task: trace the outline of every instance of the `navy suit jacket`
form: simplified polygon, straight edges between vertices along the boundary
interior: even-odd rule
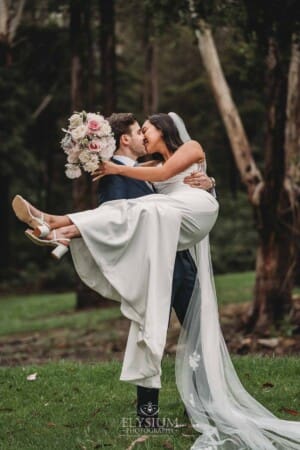
[[[122,199],[130,199],[135,198],[146,195],[153,194],[154,192],[144,181],[138,180],[124,176],[118,175],[108,175],[100,179],[98,187],[98,200],[99,204],[103,203],[107,201]],[[121,162],[113,158],[112,157],[112,161],[116,164],[123,165]]]
[[[196,266],[188,250],[177,252],[174,269],[172,291],[171,304],[174,308],[177,316],[182,325],[186,311],[192,294],[196,276]],[[107,201],[122,199],[131,199],[155,193],[144,181],[137,180],[127,177],[119,175],[107,175],[99,180],[98,189],[98,202],[101,204]],[[122,165],[120,161],[112,159],[114,163]]]

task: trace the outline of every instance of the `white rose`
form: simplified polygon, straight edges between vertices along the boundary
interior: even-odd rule
[[[80,177],[82,172],[79,166],[76,166],[72,164],[66,164],[66,169],[65,173],[68,178],[70,179],[74,179]]]
[[[98,158],[94,159],[93,157],[91,160],[84,164],[84,166],[83,166],[85,171],[90,172],[90,173],[95,171],[98,167],[99,163]]]
[[[105,137],[101,138],[101,146],[100,155],[102,159],[107,160],[111,158],[112,157],[116,147],[115,140],[112,136],[107,136],[109,137]]]
[[[77,141],[84,138],[86,136],[87,132],[87,127],[85,125],[81,125],[71,131],[71,135],[74,140]]]
[[[81,150],[80,149],[78,145],[76,144],[74,145],[70,148],[66,150],[63,151],[68,155],[75,155],[73,156],[77,155],[78,156]]]
[[[98,137],[107,136],[111,134],[111,128],[108,122],[106,121],[105,120],[102,124],[100,129],[97,133]]]
[[[72,148],[74,144],[73,144],[71,136],[69,133],[66,133],[66,134],[62,140],[61,141],[61,145],[63,149],[66,153]]]
[[[79,126],[83,125],[83,121],[82,117],[78,114],[74,113],[69,119],[69,127],[70,129],[77,128]]]
[[[87,150],[83,150],[79,155],[79,159],[82,164],[84,164],[91,160],[91,156],[92,156],[90,152]]]

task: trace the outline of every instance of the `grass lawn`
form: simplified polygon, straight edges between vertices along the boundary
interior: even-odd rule
[[[42,294],[22,296],[4,296],[0,301],[1,314],[0,315],[0,335],[3,336],[16,333],[31,332],[66,327],[74,329],[81,329],[99,327],[104,320],[121,317],[118,304],[114,307],[107,309],[102,309],[95,312],[94,310],[79,312],[74,312],[75,302],[75,294],[71,293],[64,294]],[[224,304],[249,301],[251,300],[254,280],[254,272],[244,272],[246,273],[230,274],[216,276],[216,287],[220,305]]]
[[[46,358],[47,364],[32,365],[0,368],[0,450],[71,450],[80,449],[84,450],[106,448],[115,450],[128,449],[130,445],[140,434],[126,435],[126,429],[122,428],[122,421],[134,423],[135,411],[135,387],[123,382],[119,382],[121,363],[116,361],[101,363],[80,363],[61,360],[56,363]],[[75,295],[71,293],[66,294],[45,294],[25,296],[8,296],[0,299],[0,333],[2,341],[10,339],[11,351],[15,352],[14,342],[21,334],[30,335],[40,331],[40,346],[44,345],[41,336],[50,331],[59,334],[62,329],[67,332],[74,345],[76,333],[83,333],[88,330],[105,330],[108,326],[111,333],[116,333],[109,320],[121,317],[118,305],[113,308],[75,312]],[[252,395],[278,416],[290,420],[300,420],[300,361],[294,357],[285,357],[267,358],[248,356],[232,358],[242,382]],[[254,272],[216,276],[216,286],[220,305],[251,301],[254,281]],[[183,407],[176,389],[174,377],[174,358],[166,357],[163,364],[163,386],[160,399],[160,416],[181,424],[186,422],[183,413]],[[198,434],[188,426],[160,436],[146,436],[146,441],[134,444],[134,449],[189,449]],[[36,381],[29,381],[25,378],[36,371],[37,377]]]
[[[101,322],[111,319],[122,317],[117,303],[112,303],[113,307],[97,310],[99,311],[91,310],[77,312],[74,310],[76,302],[76,298],[74,293],[67,293],[63,294],[39,294],[24,296],[11,296],[1,299],[0,304],[1,311],[0,324],[0,335],[3,336],[11,334],[26,332],[32,332],[57,328],[86,329],[101,326]]]
[[[62,363],[39,366],[0,369],[1,398],[0,403],[0,448],[4,450],[51,450],[56,449],[65,450],[107,448],[116,450],[127,449],[141,434],[126,435],[127,428],[122,428],[122,423],[134,423],[135,411],[135,387],[119,381],[120,363],[83,364],[73,363]],[[233,359],[242,381],[251,394],[280,417],[290,420],[298,420],[283,410],[299,410],[300,381],[299,376],[299,362],[294,358],[275,358],[239,357]],[[170,419],[173,423],[188,424],[183,415],[183,407],[176,390],[174,376],[174,359],[166,358],[163,365],[163,386],[160,399],[160,417]],[[146,449],[156,449],[169,448],[185,450],[190,447],[197,434],[189,427],[171,431],[161,436],[150,436],[142,443],[136,444],[133,448]],[[26,376],[37,371],[37,380],[27,381]]]

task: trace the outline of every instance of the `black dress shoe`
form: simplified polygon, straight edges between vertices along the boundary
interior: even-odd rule
[[[148,388],[137,386],[137,427],[153,429],[158,428],[161,426],[159,423],[158,417],[159,409],[158,405],[159,389],[153,388]]]

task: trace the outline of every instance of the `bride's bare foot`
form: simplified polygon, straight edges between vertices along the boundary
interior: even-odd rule
[[[58,242],[68,246],[70,242],[70,240],[76,237],[81,237],[80,232],[77,227],[73,224],[71,225],[65,226],[58,228],[54,229],[47,235],[45,239],[49,241],[54,241],[54,240]]]

